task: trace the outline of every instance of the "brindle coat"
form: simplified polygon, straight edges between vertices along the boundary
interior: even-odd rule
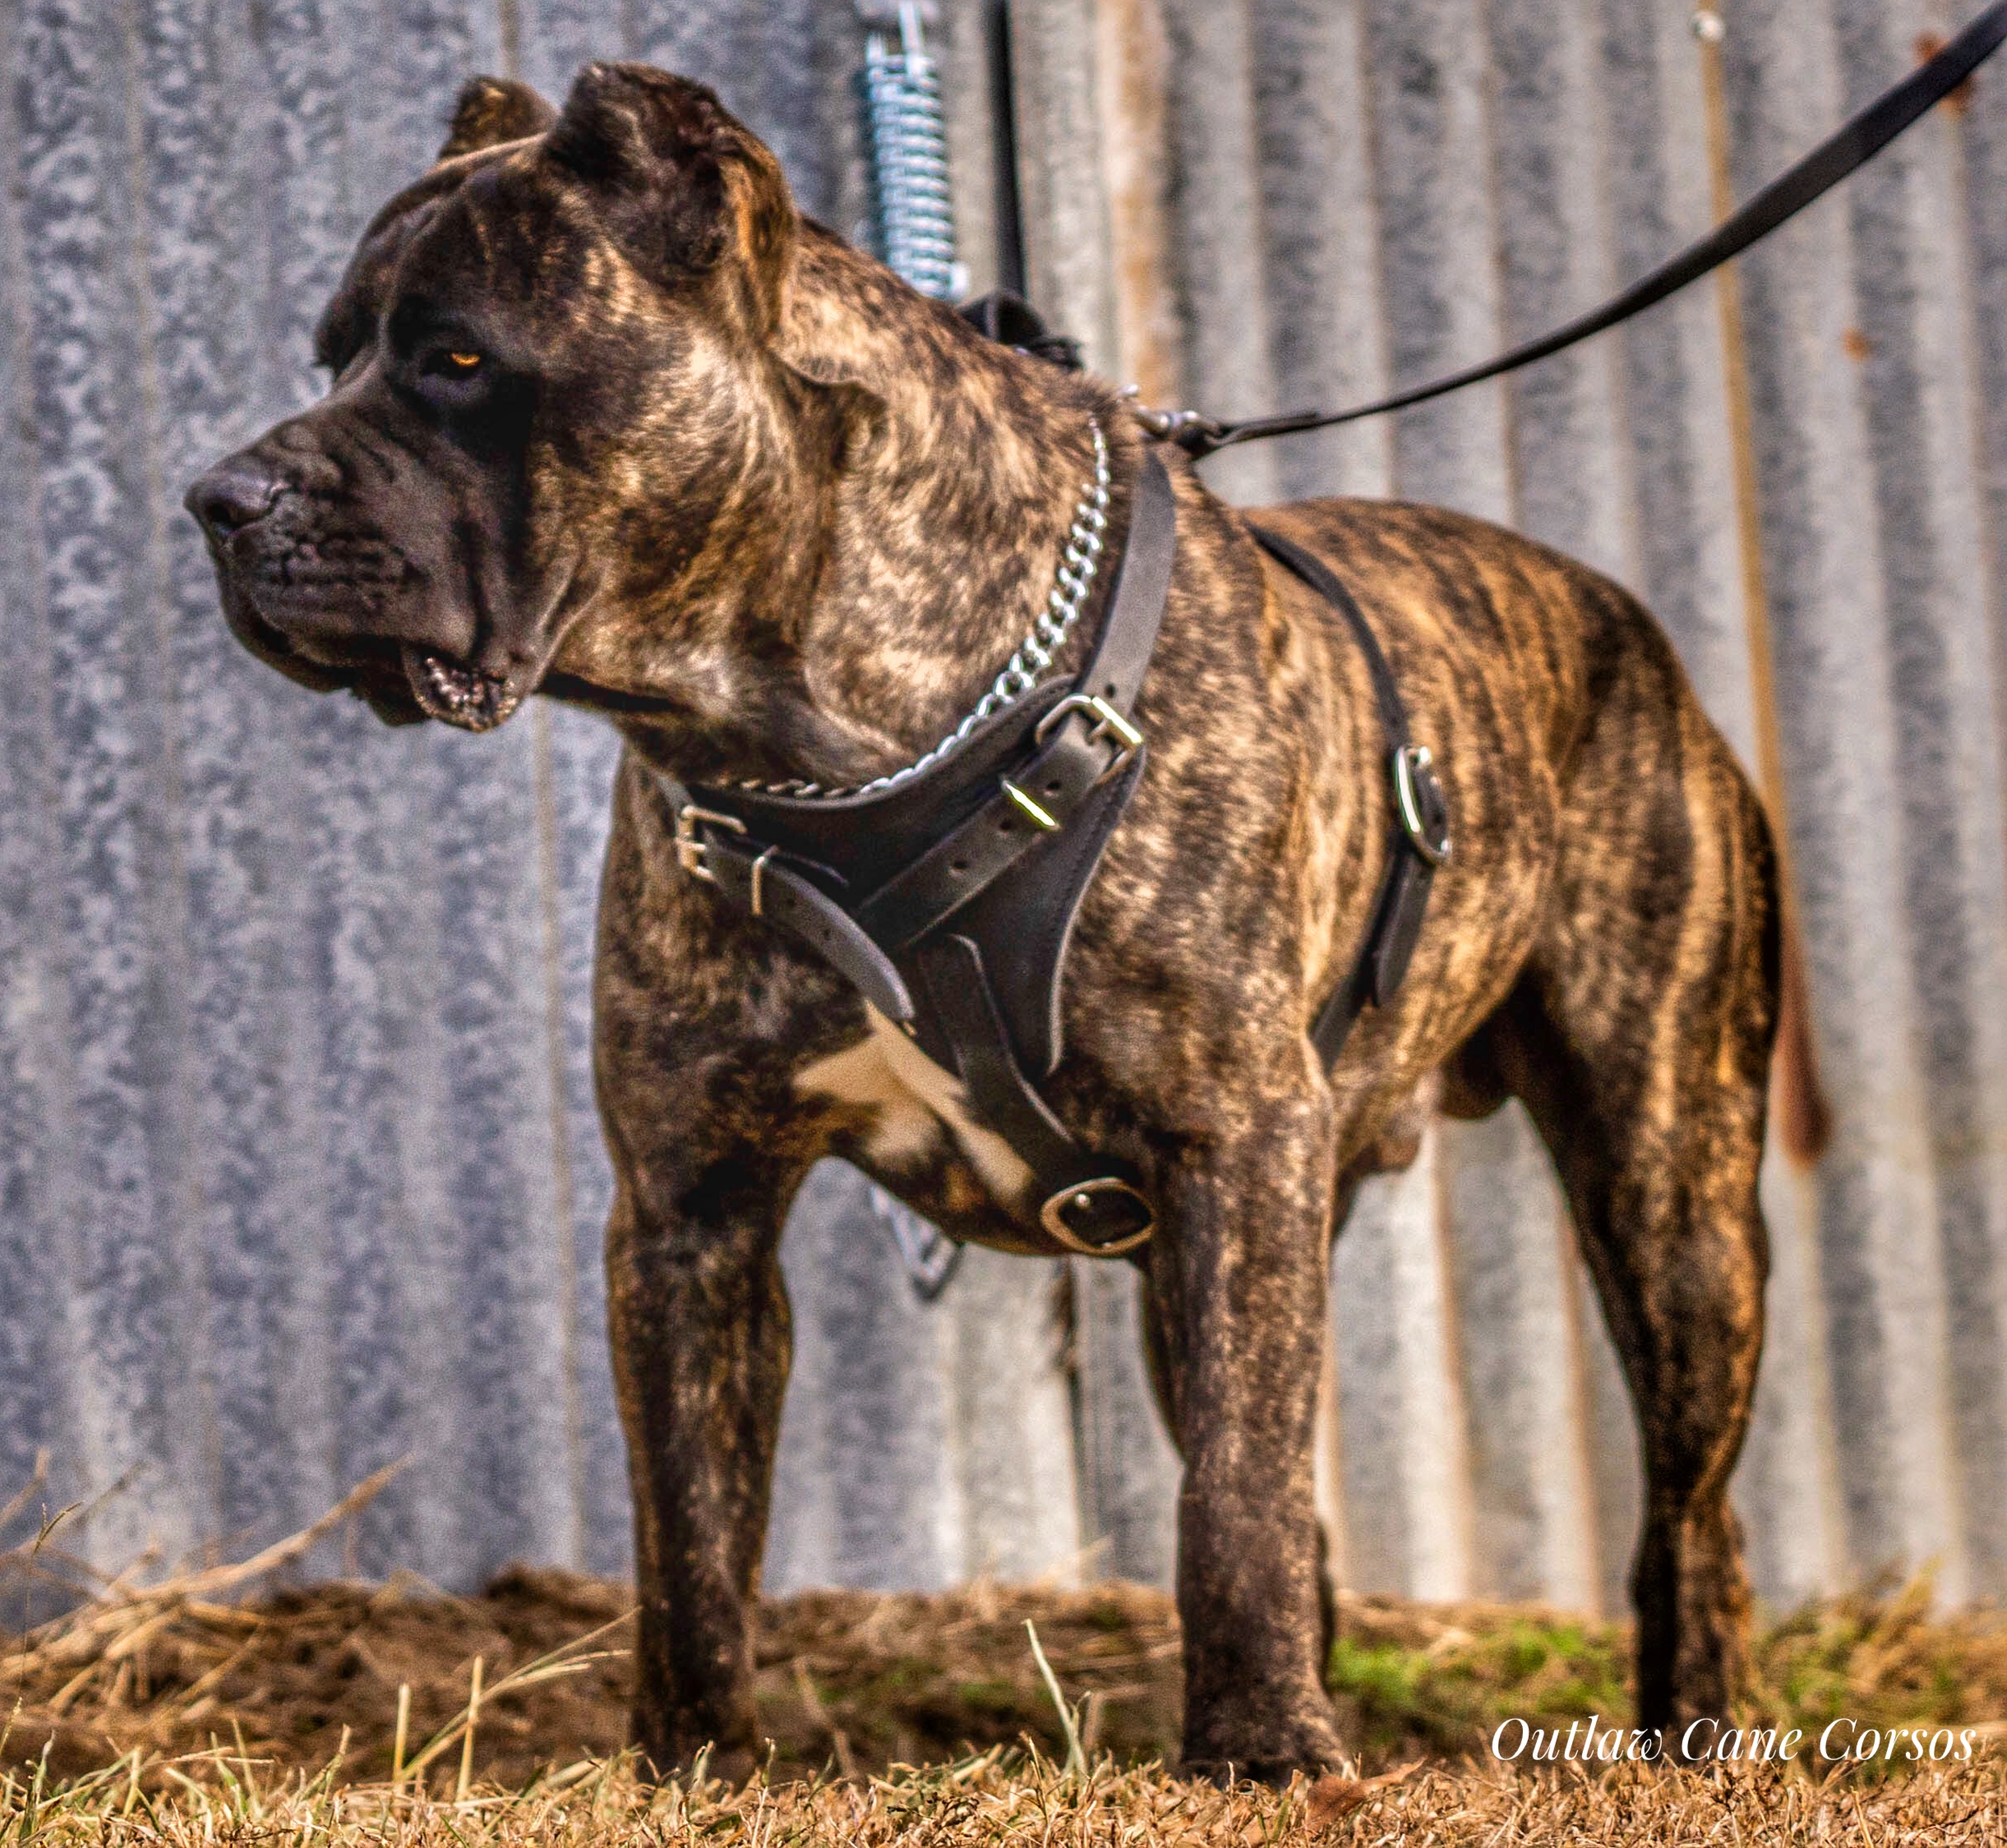
[[[1118,537],[1143,440],[1109,388],[993,344],[795,210],[773,157],[698,85],[639,67],[588,68],[559,117],[517,85],[471,85],[438,165],[371,224],[319,334],[330,395],[211,471],[191,491],[239,637],[309,686],[353,688],[388,720],[496,725],[534,690],[602,712],[625,737],[602,908],[597,996],[597,1085],[618,1188],[607,1242],[614,1358],[630,1454],[641,1604],[634,1735],[657,1767],[681,1766],[707,1740],[742,1766],[756,1744],[749,1638],[790,1337],[777,1244],[792,1194],[819,1157],[842,1154],[960,1239],[1050,1256],[1010,1161],[828,968],[679,869],[657,765],[694,781],[748,777],[852,783],[914,758],[971,705],[1023,634],[1050,583],[1099,421],[1112,449]],[[1262,515],[1336,568],[1371,617],[1449,793],[1457,835],[1405,986],[1324,1073],[1305,1029],[1357,950],[1389,840],[1383,744],[1365,664],[1334,611],[1265,555],[1173,452],[1179,548],[1161,642],[1137,705],[1150,767],[1084,906],[1065,976],[1066,1058],[1048,1095],[1084,1142],[1134,1162],[1160,1210],[1160,1231],[1139,1253],[1154,1376],[1185,1467],[1179,1518],[1188,1766],[1271,1776],[1337,1760],[1341,1745],[1320,1679],[1320,1583],[1310,1462],[1331,1242],[1363,1173],[1411,1155],[1418,1099],[1468,1117],[1520,1097],[1553,1154],[1637,1405],[1649,1489],[1636,1575],[1639,1707],[1648,1725],[1724,1711],[1742,1671],[1749,1601],[1725,1485],[1744,1431],[1759,1351],[1766,1247],[1756,1193],[1779,958],[1774,864],[1762,813],[1659,629],[1631,596],[1577,563],[1483,522],[1413,505],[1322,500]]]

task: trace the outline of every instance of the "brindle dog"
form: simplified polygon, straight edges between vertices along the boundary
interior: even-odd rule
[[[790,1337],[777,1247],[791,1196],[819,1157],[843,1155],[962,1241],[1051,1256],[1019,1168],[832,970],[680,869],[657,767],[698,783],[749,777],[851,785],[914,759],[985,689],[1046,596],[1100,425],[1113,454],[1110,540],[1119,541],[1145,442],[1111,389],[994,343],[796,211],[773,155],[699,85],[640,66],[593,66],[558,114],[516,84],[472,84],[436,166],[375,218],[317,335],[330,394],[208,472],[191,491],[241,640],[308,687],[353,689],[387,720],[492,727],[535,691],[603,712],[625,736],[597,952],[597,1079],[618,1188],[607,1243],[614,1357],[630,1455],[641,1606],[634,1736],[657,1767],[746,1762],[756,1743],[750,1635]],[[1384,744],[1365,661],[1334,610],[1260,551],[1244,523],[1168,450],[1179,514],[1176,575],[1136,717],[1151,742],[1148,770],[1085,902],[1065,971],[1065,1058],[1047,1096],[1084,1144],[1134,1164],[1161,1216],[1141,1270],[1153,1373],[1185,1467],[1179,1518],[1188,1767],[1271,1777],[1338,1760],[1342,1746],[1321,1680],[1319,1550],[1310,1463],[1331,1243],[1363,1174],[1410,1154],[1419,1108],[1474,1117],[1521,1098],[1554,1155],[1637,1407],[1649,1489],[1635,1578],[1640,1715],[1654,1726],[1727,1709],[1743,1666],[1749,1600],[1727,1489],[1756,1379],[1766,1256],[1756,1186],[1779,984],[1779,906],[1765,817],[1659,630],[1630,595],[1571,560],[1480,521],[1412,505],[1329,500],[1262,516],[1336,568],[1368,613],[1449,794],[1456,832],[1406,984],[1324,1072],[1305,1030],[1358,951],[1390,840]],[[1073,643],[1076,657],[1116,574],[1107,569]]]

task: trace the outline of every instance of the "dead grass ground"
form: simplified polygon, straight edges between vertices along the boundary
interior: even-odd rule
[[[138,1751],[164,1759],[224,1744],[283,1772],[318,1772],[347,1740],[342,1777],[365,1780],[391,1772],[400,1689],[408,1689],[405,1763],[445,1735],[426,1772],[436,1785],[458,1772],[459,1734],[478,1660],[485,1686],[475,1727],[477,1775],[519,1786],[551,1764],[610,1758],[622,1744],[628,1677],[625,1588],[560,1571],[516,1568],[473,1598],[451,1598],[409,1578],[285,1591],[240,1605],[174,1586],[84,1610],[19,1642],[0,1659],[11,1721],[5,1758],[74,1779]],[[1124,1766],[1174,1759],[1181,1716],[1176,1615],[1162,1593],[1114,1583],[1077,1590],[980,1584],[935,1597],[824,1591],[767,1602],[759,1612],[758,1701],[777,1779],[944,1761],[1030,1739],[1050,1758],[1064,1752],[1059,1719],[1028,1645],[1029,1619],[1078,1718],[1084,1749]],[[1521,1606],[1428,1606],[1348,1597],[1330,1677],[1363,1772],[1413,1760],[1479,1760],[1491,1728],[1511,1713],[1539,1723],[1627,1715],[1622,1629]],[[1843,1713],[1866,1726],[1974,1726],[1988,1742],[2007,1735],[2007,1628],[1985,1614],[1933,1621],[1922,1583],[1891,1599],[1837,1599],[1769,1628],[1759,1638],[1755,1714],[1812,1732]]]
[[[173,1785],[150,1790],[138,1758],[61,1787],[9,1778],[0,1788],[0,1841],[116,1848],[934,1848],[951,1842],[1013,1848],[1250,1848],[1300,1841],[1362,1848],[1514,1848],[1594,1843],[1612,1848],[1792,1848],[1808,1844],[1866,1848],[1995,1848],[2007,1839],[2007,1778],[1990,1762],[1871,1783],[1811,1780],[1767,1767],[1712,1774],[1621,1765],[1604,1776],[1429,1768],[1379,1780],[1297,1779],[1285,1790],[1183,1782],[1156,1766],[1121,1771],[1105,1758],[1079,1774],[995,1749],[955,1763],[870,1777],[771,1783],[761,1777],[737,1790],[700,1779],[654,1788],[637,1780],[627,1762],[579,1763],[516,1790],[478,1786],[452,1800],[381,1782],[342,1785],[330,1777],[275,1785],[264,1768],[225,1751],[167,1769]]]
[[[299,1555],[311,1534],[252,1561],[136,1588],[112,1584],[75,1611],[4,1647],[0,1848],[20,1841],[459,1842],[463,1847],[594,1841],[1122,1843],[1271,1841],[1311,1829],[1343,1842],[1858,1842],[2007,1843],[2007,1628],[1986,1614],[1934,1621],[1926,1588],[1822,1604],[1764,1631],[1751,1714],[1812,1731],[1841,1713],[1866,1725],[1971,1726],[1982,1744],[1977,1763],[1910,1774],[1902,1765],[1822,1781],[1825,1766],[1736,1770],[1708,1777],[1636,1768],[1534,1777],[1490,1763],[1483,1744],[1499,1717],[1621,1721],[1627,1712],[1622,1630],[1528,1607],[1346,1598],[1331,1672],[1360,1775],[1280,1794],[1185,1786],[1173,1773],[1180,1698],[1175,1613],[1160,1593],[1115,1583],[1081,1590],[978,1585],[937,1597],[826,1592],[770,1601],[760,1611],[759,1703],[773,1750],[766,1776],[741,1793],[703,1784],[651,1795],[619,1756],[627,1684],[625,1589],[558,1571],[513,1569],[478,1597],[450,1598],[413,1578],[242,1594]],[[1066,1775],[1063,1722],[1029,1646],[1033,1622],[1091,1772]],[[1423,1768],[1377,1786],[1371,1782],[1419,1759]]]

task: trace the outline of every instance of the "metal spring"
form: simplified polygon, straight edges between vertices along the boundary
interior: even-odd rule
[[[881,258],[888,266],[920,292],[939,298],[955,293],[958,282],[943,112],[937,67],[925,49],[917,7],[909,3],[900,7],[900,49],[893,50],[884,35],[873,33],[867,42],[863,82]]]

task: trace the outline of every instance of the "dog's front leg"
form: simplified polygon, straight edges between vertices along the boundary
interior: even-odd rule
[[[777,1256],[781,1229],[800,1173],[750,1145],[693,1165],[660,1154],[624,1161],[607,1241],[609,1330],[634,1493],[639,1608],[632,1738],[657,1775],[683,1768],[708,1743],[714,1771],[734,1779],[750,1771],[756,1740],[750,1618],[767,1521],[773,1459],[790,1354],[789,1313]]]
[[[1170,1164],[1159,1185],[1166,1214],[1147,1265],[1152,1329],[1185,1466],[1179,1510],[1178,1588],[1186,1675],[1185,1768],[1196,1774],[1249,1776],[1271,1781],[1337,1763],[1341,1744],[1322,1680],[1319,1540],[1313,1493],[1312,1442],[1326,1306],[1326,1251],[1333,1176],[1328,1101],[1318,1095],[1265,1098],[1238,1114],[1230,1135]]]

